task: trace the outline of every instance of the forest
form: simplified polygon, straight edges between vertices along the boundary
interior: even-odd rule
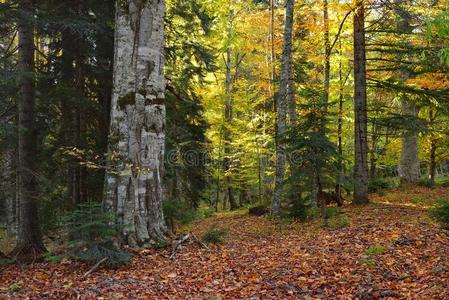
[[[0,0],[0,299],[449,299],[449,2],[443,0],[15,0]]]

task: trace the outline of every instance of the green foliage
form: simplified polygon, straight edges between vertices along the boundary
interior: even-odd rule
[[[15,263],[15,260],[7,258],[0,258],[0,267],[9,265]]]
[[[449,201],[444,199],[438,199],[436,202],[435,206],[429,210],[431,216],[445,228],[449,228]]]
[[[14,292],[18,292],[22,289],[23,285],[23,282],[15,282],[13,283],[8,287],[8,291],[14,293]]]
[[[309,216],[309,205],[308,205],[303,197],[297,197],[291,201],[291,203],[287,211],[287,216],[292,219],[303,221],[307,220]]]
[[[384,253],[384,248],[382,246],[378,245],[373,245],[368,248],[366,252],[367,255],[380,255]]]
[[[121,228],[116,223],[115,216],[110,213],[104,212],[100,204],[90,202],[81,205],[64,219],[64,223],[68,230],[70,242],[70,247],[69,256],[91,264],[95,263],[107,257],[106,264],[113,265],[117,265],[127,263],[131,256],[126,252],[120,249],[114,239],[119,233]]]
[[[215,210],[213,208],[209,207],[206,208],[199,211],[201,212],[199,212],[204,218],[208,218],[214,215],[215,214]]]
[[[67,255],[62,255],[54,254],[50,252],[47,252],[44,256],[45,260],[55,264],[60,263],[66,256]]]
[[[394,187],[394,183],[391,178],[380,177],[376,177],[371,179],[370,179],[368,183],[368,191],[371,193],[377,193],[390,189]]]
[[[346,215],[340,213],[336,213],[335,215],[329,217],[327,224],[329,229],[336,230],[342,229],[347,227],[350,223],[349,219],[346,216]]]
[[[163,203],[163,207],[164,215],[169,222],[169,223],[176,222],[182,224],[186,224],[190,223],[201,215],[199,212],[193,209],[186,204],[179,201],[167,201]]]
[[[224,229],[217,229],[215,225],[214,225],[203,235],[202,240],[206,242],[207,243],[218,244],[223,242],[224,237],[228,234],[228,230]]]
[[[314,177],[318,175],[320,179],[320,184],[323,189],[335,187],[337,180],[339,157],[336,146],[330,139],[327,134],[328,130],[327,126],[329,122],[328,115],[323,110],[324,105],[321,91],[310,88],[306,88],[301,91],[303,97],[310,100],[307,104],[303,104],[299,107],[303,113],[298,119],[298,123],[294,126],[291,126],[283,138],[287,145],[287,151],[292,173],[289,179],[289,193],[298,194],[298,191],[309,191],[314,181]]]
[[[427,178],[421,178],[418,182],[417,184],[420,186],[425,187],[429,187],[429,188],[434,186],[435,184],[436,183],[431,180],[432,179],[425,177]]]

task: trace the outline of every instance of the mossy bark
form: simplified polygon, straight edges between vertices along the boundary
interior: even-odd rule
[[[164,172],[165,130],[165,106],[164,49],[164,24],[165,4],[164,0],[152,1],[133,0],[125,1],[121,0],[117,2],[114,72],[114,83],[111,107],[111,122],[109,142],[109,168],[106,181],[105,194],[105,206],[117,214],[118,222],[123,226],[122,233],[124,242],[132,247],[165,243],[168,232],[165,222],[162,209],[163,195],[162,180]]]

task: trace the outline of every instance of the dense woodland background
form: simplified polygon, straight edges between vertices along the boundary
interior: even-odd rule
[[[327,226],[334,213],[325,206],[369,203],[368,194],[400,186],[444,186],[449,184],[449,43],[449,13],[446,1],[379,1],[209,0],[123,1],[101,0],[5,0],[0,2],[0,223],[1,251],[12,259],[34,259],[58,243],[67,246],[66,240],[89,243],[97,238],[106,239],[94,254],[77,252],[76,257],[95,256],[90,262],[99,262],[105,254],[127,245],[132,247],[167,246],[185,224],[200,216],[208,216],[216,212],[245,208],[258,215],[269,213],[285,218],[305,220],[319,216]],[[136,162],[131,154],[134,129],[150,139],[155,135],[162,146],[138,146]],[[153,152],[164,157],[146,165],[139,156]],[[218,239],[222,231],[211,229],[210,233]],[[127,260],[119,254],[111,254],[110,259]]]

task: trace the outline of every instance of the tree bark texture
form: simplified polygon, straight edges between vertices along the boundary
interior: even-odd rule
[[[419,140],[418,133],[413,129],[405,132],[402,138],[402,152],[401,159],[398,171],[400,177],[403,182],[415,183],[419,181],[420,175],[419,149],[418,140]],[[406,100],[402,100],[402,115],[406,116],[410,119],[417,119],[419,110],[416,104]]]
[[[10,255],[19,259],[33,259],[38,257],[46,251],[45,246],[43,245],[38,216],[38,192],[36,178],[36,170],[37,136],[34,110],[35,104],[34,81],[34,53],[35,49],[34,42],[34,20],[33,1],[29,0],[23,0],[19,2],[19,8],[24,14],[19,20],[18,25],[19,39],[18,37],[19,49],[19,97],[17,98],[18,114],[18,162],[17,166],[18,178],[18,207],[19,211],[17,243],[15,248]]]
[[[364,16],[364,0],[357,0],[356,10],[354,14],[354,103],[355,125],[355,155],[354,178],[354,193],[353,204],[364,204],[369,202],[368,197],[368,174],[367,151],[367,105],[366,82],[366,60],[365,39]]]
[[[117,214],[119,224],[123,226],[122,232],[125,243],[133,247],[138,246],[146,247],[150,245],[165,242],[168,232],[165,222],[162,208],[163,200],[163,191],[162,180],[164,172],[165,132],[166,115],[165,102],[165,91],[166,83],[164,75],[164,26],[165,0],[117,0],[116,5],[116,24],[113,91],[111,105],[111,122],[109,138],[109,168],[106,180],[105,195],[105,206]]]
[[[276,149],[276,159],[275,184],[271,206],[273,215],[279,214],[281,209],[281,200],[285,169],[286,154],[285,151],[285,142],[282,141],[282,137],[285,133],[286,129],[287,101],[287,93],[291,67],[292,40],[293,20],[294,4],[294,0],[287,0],[285,9],[286,13],[285,22],[284,39],[281,74],[278,100],[277,103],[277,133],[279,138]]]

